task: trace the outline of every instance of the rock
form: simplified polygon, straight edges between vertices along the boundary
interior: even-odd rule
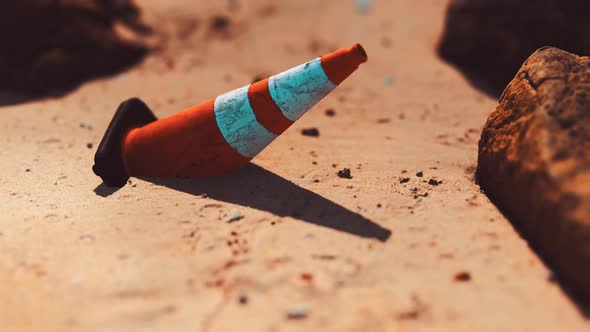
[[[433,179],[428,180],[428,184],[433,186],[437,186],[443,182],[438,180],[431,178]]]
[[[467,282],[471,280],[471,275],[469,272],[465,271],[461,271],[461,272],[456,273],[453,278],[454,281],[459,282]]]
[[[352,177],[351,172],[349,168],[343,168],[343,169],[338,171],[337,173],[338,177],[348,179],[352,179]]]
[[[438,48],[439,54],[446,60],[464,70],[467,76],[478,84],[491,88],[492,92],[499,95],[504,87],[511,81],[518,69],[527,57],[537,49],[544,46],[554,46],[578,54],[590,54],[590,27],[587,23],[587,14],[590,10],[590,1],[584,0],[452,0],[448,8],[445,29]]]
[[[233,222],[238,221],[244,218],[244,216],[240,211],[236,209],[232,209],[226,216],[224,219],[225,224],[226,223],[230,223]]]
[[[307,306],[303,305],[299,305],[288,309],[286,313],[286,317],[289,319],[293,320],[297,320],[307,318],[309,314],[309,309]]]
[[[82,81],[104,75],[112,74],[139,61],[149,50],[142,42],[141,36],[149,33],[149,29],[139,19],[140,12],[131,0],[77,0],[61,1],[39,0],[22,0],[18,1],[3,1],[0,7],[0,90],[18,91],[28,93],[44,93],[73,88]]]
[[[314,127],[312,128],[306,128],[301,130],[302,135],[306,136],[315,137],[319,137],[320,133],[318,129]]]
[[[240,292],[238,299],[238,303],[242,305],[244,305],[248,304],[248,297],[246,293],[242,292]]]
[[[484,128],[479,145],[478,167],[476,175],[481,187],[521,232],[530,243],[546,260],[566,286],[586,300],[590,300],[590,57],[579,57],[555,48],[541,48],[528,59],[504,92],[497,107],[490,115]]]

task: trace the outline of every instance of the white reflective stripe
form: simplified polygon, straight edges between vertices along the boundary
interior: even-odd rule
[[[269,131],[257,122],[255,114],[250,104],[248,96],[248,85],[217,97],[214,104],[214,112],[217,124],[222,134],[229,145],[241,155],[247,158],[252,158],[274,140],[277,136]]]
[[[334,89],[336,86],[328,78],[322,67],[320,57],[307,63],[298,66],[274,76],[269,79],[269,90],[272,97],[276,104],[281,110],[285,117],[293,121],[297,120],[307,111]]]

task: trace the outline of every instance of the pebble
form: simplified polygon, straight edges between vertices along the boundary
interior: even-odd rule
[[[286,315],[288,319],[294,319],[292,320],[308,318],[309,313],[309,309],[307,306],[301,305],[299,306],[293,307],[287,310]]]
[[[93,129],[92,125],[89,124],[84,122],[80,122],[79,127],[80,125],[80,128],[91,130]]]
[[[435,179],[430,179],[428,182],[428,184],[433,186],[437,186],[441,183],[443,182],[441,181],[439,181]]]
[[[239,210],[235,209],[232,209],[227,215],[224,220],[225,223],[229,223],[240,220],[245,217],[243,215]]]
[[[455,281],[460,282],[466,282],[471,280],[471,275],[469,272],[465,271],[462,271],[455,274],[454,279]]]
[[[95,238],[92,234],[84,234],[80,236],[80,240],[86,242],[92,242],[96,239]]]
[[[338,171],[337,175],[341,178],[352,179],[352,177],[351,172],[349,168],[345,168],[343,169]]]
[[[306,136],[315,137],[319,137],[320,134],[318,129],[316,128],[309,128],[305,129],[302,129],[301,131],[302,135]]]
[[[210,29],[213,30],[218,30],[218,31],[227,29],[231,23],[231,21],[229,17],[221,15],[217,15],[212,18],[210,24]]]
[[[246,294],[242,292],[241,292],[238,298],[238,300],[239,304],[244,305],[246,305],[248,302],[248,298]]]

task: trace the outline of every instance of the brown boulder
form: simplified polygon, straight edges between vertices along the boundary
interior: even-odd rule
[[[586,55],[590,54],[590,25],[586,14],[590,11],[590,1],[584,0],[453,0],[448,8],[445,29],[438,48],[439,54],[446,60],[464,70],[468,78],[491,89],[493,93],[499,94],[512,78],[527,57],[540,47],[553,46],[578,54]]]
[[[497,107],[488,118],[480,140],[477,178],[481,186],[489,196],[521,232],[529,242],[545,259],[565,285],[586,300],[590,300],[590,57],[580,57],[555,48],[546,47],[538,50],[527,60],[504,92]]]
[[[129,31],[131,36],[145,34],[150,31],[139,19],[139,10],[131,0],[20,0],[18,1],[3,1],[0,5],[0,69],[0,90],[9,90],[40,93],[73,88],[77,84],[84,80],[103,75],[111,74],[139,61],[147,53],[147,47],[133,38],[123,38],[116,30],[116,26],[124,27]]]

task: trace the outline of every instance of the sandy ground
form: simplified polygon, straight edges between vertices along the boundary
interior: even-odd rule
[[[376,1],[372,11],[364,16],[356,11],[351,0],[249,1],[231,15],[233,24],[226,33],[206,34],[211,16],[225,12],[221,1],[198,2],[142,0],[146,18],[161,31],[156,41],[164,43],[162,50],[128,73],[87,83],[64,98],[40,100],[0,108],[0,163],[3,167],[0,182],[0,331],[558,331],[588,331],[590,322],[553,279],[549,270],[473,182],[479,132],[495,101],[469,85],[459,73],[436,57],[434,48],[443,26],[445,1],[433,0]],[[337,48],[361,41],[369,55],[369,62],[279,138],[240,173],[216,179],[163,181],[138,179],[116,192],[104,187],[91,170],[94,152],[118,103],[131,96],[141,96],[161,117],[251,82],[256,75],[276,73]],[[301,128],[318,127],[320,138],[301,136]],[[225,224],[225,216],[237,209],[245,218]],[[353,179],[340,179],[335,173],[343,167],[351,168]],[[424,183],[432,178],[443,181],[438,187]],[[323,114],[329,107],[337,113],[333,118]],[[414,176],[421,169],[424,178]]]

